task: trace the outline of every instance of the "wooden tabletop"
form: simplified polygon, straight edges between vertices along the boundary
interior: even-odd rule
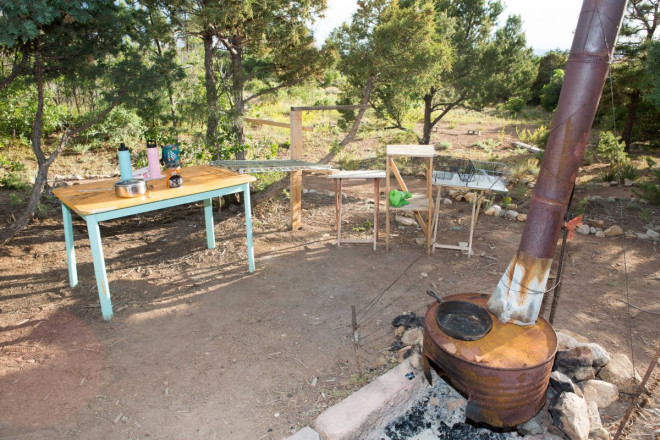
[[[181,168],[184,186],[179,188],[167,188],[165,177],[147,181],[147,191],[145,195],[132,198],[121,198],[116,196],[114,189],[115,179],[65,187],[60,187],[53,190],[53,194],[76,213],[83,216],[156,202],[242,184],[256,180],[253,176],[246,174],[239,174],[222,168],[204,165]]]
[[[434,147],[431,145],[403,145],[395,144],[393,145],[387,145],[386,150],[387,156],[420,157],[430,158],[434,156]]]

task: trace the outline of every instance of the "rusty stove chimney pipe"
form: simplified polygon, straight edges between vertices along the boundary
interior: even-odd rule
[[[538,317],[554,253],[569,200],[582,159],[609,67],[609,61],[613,51],[627,0],[584,0],[573,40],[557,109],[538,179],[530,204],[527,219],[518,250],[488,301],[488,309],[503,322],[512,321],[521,325],[530,325],[535,323]]]

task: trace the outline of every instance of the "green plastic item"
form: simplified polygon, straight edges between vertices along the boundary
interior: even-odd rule
[[[390,205],[396,207],[401,207],[410,203],[406,200],[413,196],[410,192],[406,191],[405,192],[397,190],[391,190],[389,194],[389,199]]]

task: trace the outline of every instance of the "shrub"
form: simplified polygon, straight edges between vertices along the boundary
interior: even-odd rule
[[[508,99],[504,106],[505,109],[513,113],[520,113],[523,109],[525,105],[525,100],[521,98],[517,97],[513,97]]]
[[[555,69],[549,83],[543,86],[541,93],[541,104],[543,108],[549,111],[553,111],[557,106],[563,82],[564,74],[564,69]]]
[[[653,170],[654,181],[646,182],[639,182],[638,185],[641,191],[637,191],[633,189],[633,193],[640,197],[645,199],[654,204],[660,204],[660,169]]]
[[[614,135],[611,131],[605,131],[600,133],[598,144],[596,148],[596,152],[600,158],[608,163],[612,166],[626,162],[628,159],[627,153],[625,151],[625,145],[624,141],[618,142]]]

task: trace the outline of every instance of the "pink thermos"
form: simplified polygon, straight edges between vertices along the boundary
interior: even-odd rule
[[[156,142],[147,140],[147,150],[148,168],[151,180],[162,177],[159,153],[157,147]]]

